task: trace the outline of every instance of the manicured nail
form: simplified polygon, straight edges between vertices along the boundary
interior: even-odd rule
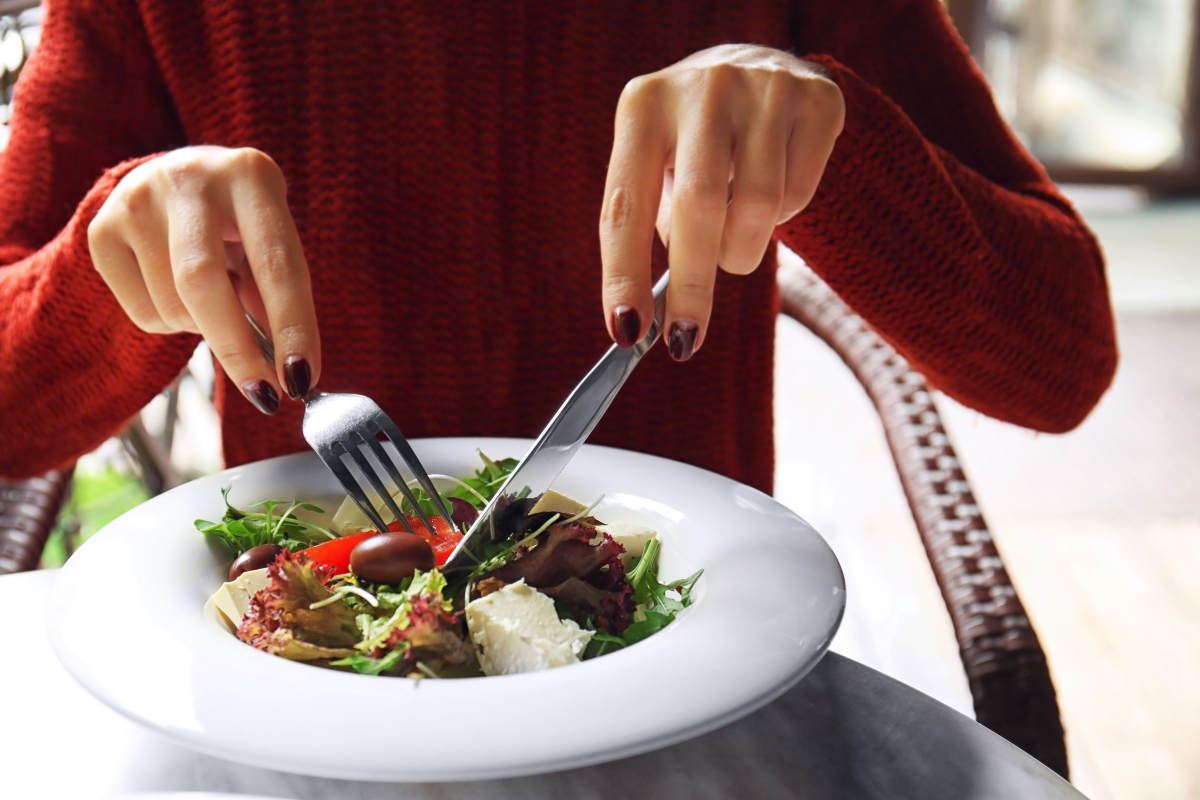
[[[253,405],[264,414],[273,415],[279,411],[279,396],[271,384],[264,380],[245,382],[241,387],[244,394]]]
[[[615,306],[612,312],[612,328],[614,332],[617,344],[622,347],[632,346],[636,341],[640,332],[640,318],[636,309],[629,305],[624,304]]]
[[[671,325],[668,337],[668,348],[671,358],[678,362],[686,361],[692,356],[698,332],[698,324],[689,320],[676,320]]]
[[[283,369],[285,381],[285,388],[288,395],[293,399],[300,399],[307,395],[311,387],[311,368],[305,357],[298,355],[291,355],[285,360]]]

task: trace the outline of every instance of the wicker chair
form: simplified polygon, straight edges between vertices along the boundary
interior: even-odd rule
[[[71,470],[52,470],[35,478],[19,482],[0,482],[0,574],[31,570],[37,567],[47,540],[54,527],[70,486]]]
[[[924,379],[813,273],[795,264],[781,263],[778,277],[783,313],[802,323],[837,352],[867,392],[877,410],[914,519],[953,624],[979,722],[1014,743],[1066,778],[1068,771],[1065,742],[1053,683],[1037,636],[1003,564]]]

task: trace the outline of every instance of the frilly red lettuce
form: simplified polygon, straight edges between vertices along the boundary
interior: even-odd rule
[[[401,591],[379,591],[377,598],[380,606],[371,613],[359,613],[356,619],[362,640],[355,645],[356,653],[333,664],[371,674],[408,674],[421,667],[437,674],[448,668],[468,668],[476,666],[475,652],[462,634],[462,612],[454,612],[449,601],[444,598],[445,579],[436,569],[426,572],[417,572],[409,585]]]
[[[293,660],[308,661],[343,657],[353,653],[352,647],[360,638],[354,611],[337,601],[312,610],[310,606],[333,596],[327,585],[330,576],[327,570],[312,564],[306,556],[284,550],[268,568],[269,584],[252,598],[236,633],[239,639],[261,650]]]

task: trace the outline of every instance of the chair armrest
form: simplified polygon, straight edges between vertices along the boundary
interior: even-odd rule
[[[37,567],[46,542],[53,529],[70,483],[72,469],[51,471],[40,476],[19,482],[0,482],[0,574],[32,570]]]
[[[863,386],[878,412],[906,497],[955,631],[978,721],[1014,743],[1065,777],[1068,771],[1064,736],[1055,692],[1041,645],[1010,579],[923,377],[810,270],[781,260],[778,276],[782,312],[805,325],[837,352]]]

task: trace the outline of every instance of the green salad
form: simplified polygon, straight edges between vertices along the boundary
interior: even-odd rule
[[[362,674],[439,678],[511,674],[567,665],[625,648],[662,630],[690,605],[700,571],[679,580],[660,581],[658,567],[662,544],[655,531],[636,523],[605,523],[594,515],[594,508],[552,491],[533,497],[504,497],[490,527],[471,538],[473,556],[466,568],[442,569],[468,528],[517,465],[515,459],[492,460],[481,454],[482,466],[468,476],[433,476],[451,513],[449,520],[437,513],[435,499],[412,487],[416,507],[397,490],[393,493],[404,519],[390,519],[386,531],[376,531],[348,497],[330,517],[319,505],[301,500],[267,500],[246,508],[235,507],[224,490],[224,511],[219,521],[196,520],[196,528],[219,545],[231,560],[228,579],[208,601],[213,613],[245,643],[283,658]]]

